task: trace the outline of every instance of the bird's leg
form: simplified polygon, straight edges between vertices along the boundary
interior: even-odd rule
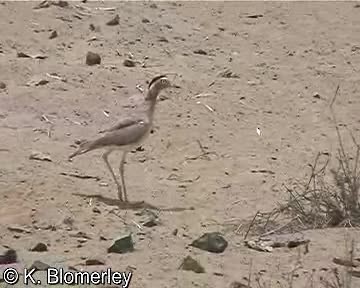
[[[121,178],[124,195],[124,199],[126,203],[128,200],[127,196],[127,192],[125,183],[124,170],[124,165],[126,157],[127,151],[124,151],[121,160],[119,170]]]
[[[111,173],[112,176],[117,186],[118,190],[118,196],[121,202],[122,200],[123,202],[122,193],[122,189],[110,165],[108,161],[108,157],[112,150],[108,150],[108,151],[104,153],[102,157],[107,167]]]

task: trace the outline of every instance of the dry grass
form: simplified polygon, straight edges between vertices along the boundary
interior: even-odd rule
[[[289,196],[286,202],[280,204],[270,212],[258,212],[248,221],[244,224],[237,226],[236,233],[243,232],[245,240],[249,235],[261,237],[273,234],[291,233],[313,229],[320,229],[332,227],[360,227],[360,173],[358,168],[360,160],[360,146],[351,132],[347,130],[353,145],[351,151],[345,149],[344,141],[332,106],[335,102],[339,89],[339,85],[330,104],[330,109],[338,140],[338,148],[335,157],[327,153],[317,153],[313,164],[309,164],[310,172],[305,180],[295,180],[283,186]],[[335,268],[320,277],[313,274],[307,280],[304,288],[352,288],[353,267],[351,265],[340,270]],[[288,274],[286,278],[282,283],[270,284],[263,280],[261,274],[254,273],[251,277],[252,281],[247,287],[268,288],[278,287],[293,288],[297,264]],[[354,257],[354,240],[350,245],[347,237],[345,248],[345,258],[348,263],[353,263]],[[334,167],[330,168],[331,159],[336,161]]]
[[[297,256],[294,263],[290,263],[290,270],[285,274],[281,280],[265,279],[261,272],[252,273],[251,264],[249,270],[248,283],[241,287],[246,288],[292,288],[296,287],[307,288],[353,288],[352,283],[352,277],[354,271],[352,265],[342,266],[341,270],[336,267],[324,273],[314,271],[306,277],[305,281],[299,281],[303,284],[296,283],[301,273],[302,268],[304,268],[301,249],[299,246]],[[350,236],[348,234],[345,239],[344,250],[344,260],[348,263],[353,263],[354,259],[354,240],[350,240]]]
[[[353,151],[346,151],[344,144],[332,105],[333,105],[339,90],[339,85],[330,104],[330,109],[333,121],[336,130],[339,146],[337,151],[335,168],[329,168],[329,164],[331,159],[331,155],[327,153],[318,153],[313,164],[309,164],[310,170],[310,175],[306,181],[295,180],[284,186],[289,197],[286,203],[281,204],[270,212],[258,212],[246,225],[242,225],[243,229],[247,227],[245,238],[248,234],[263,235],[267,235],[275,233],[290,233],[298,231],[331,227],[356,227],[360,226],[360,201],[359,197],[360,189],[360,174],[359,170],[360,154],[360,146],[349,129],[348,132],[353,144]]]

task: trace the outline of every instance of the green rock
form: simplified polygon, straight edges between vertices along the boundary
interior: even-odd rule
[[[108,253],[117,253],[121,254],[134,251],[134,245],[131,234],[128,235],[120,238],[116,239],[112,246],[108,248]]]

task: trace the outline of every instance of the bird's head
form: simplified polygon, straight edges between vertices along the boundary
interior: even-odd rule
[[[163,90],[172,86],[170,81],[166,75],[160,75],[155,77],[149,82],[148,89],[148,93],[147,97],[148,99],[152,99],[156,98],[159,93]]]

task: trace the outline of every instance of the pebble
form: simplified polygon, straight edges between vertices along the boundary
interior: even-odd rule
[[[205,273],[205,270],[201,264],[196,260],[190,256],[188,256],[184,258],[183,261],[180,266],[180,269],[187,271],[192,271],[196,273]]]
[[[118,14],[116,14],[116,16],[105,24],[109,26],[114,26],[119,24],[119,19],[120,19]]]
[[[199,238],[193,241],[190,246],[196,247],[196,248],[210,252],[215,253],[221,253],[227,248],[228,244],[228,242],[221,236],[219,232],[214,232],[210,233],[206,233],[204,234]]]
[[[207,55],[207,52],[205,50],[201,49],[197,49],[193,51],[194,54],[205,55]]]
[[[107,252],[110,253],[117,253],[121,254],[134,251],[134,245],[131,234],[118,238],[117,241],[116,239],[112,246],[108,248]]]
[[[30,251],[37,252],[43,252],[48,251],[48,249],[47,245],[41,242],[37,243],[33,248],[32,247]]]
[[[58,35],[57,31],[55,30],[53,30],[50,35],[49,38],[49,39],[53,39],[57,37]]]
[[[125,59],[123,63],[124,66],[127,67],[135,67],[135,65],[136,65],[134,61],[129,59]]]
[[[86,56],[86,64],[90,66],[100,64],[101,62],[101,58],[99,54],[89,51]]]

